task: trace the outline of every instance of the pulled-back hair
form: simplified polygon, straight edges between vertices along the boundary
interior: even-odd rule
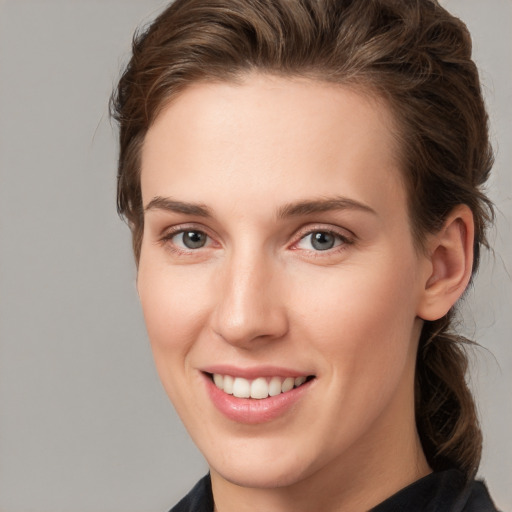
[[[288,76],[297,76],[341,84],[384,98],[397,121],[403,178],[408,194],[408,207],[414,240],[420,251],[426,234],[437,232],[456,205],[467,204],[474,215],[475,228],[473,273],[477,270],[481,246],[486,244],[485,228],[493,217],[492,204],[481,191],[492,166],[492,151],[488,139],[487,118],[476,67],[471,58],[471,39],[465,25],[446,11],[434,0],[175,0],[146,30],[134,36],[132,57],[111,100],[111,112],[120,125],[120,146],[118,176],[118,210],[132,229],[135,257],[138,262],[144,225],[140,178],[141,149],[147,130],[164,107],[190,84],[201,81],[236,81],[251,71]],[[481,452],[481,435],[473,399],[465,380],[467,361],[465,347],[469,341],[451,331],[453,309],[440,320],[424,322],[417,358],[415,389],[417,427],[428,462],[434,470],[457,466],[470,478],[477,470]]]

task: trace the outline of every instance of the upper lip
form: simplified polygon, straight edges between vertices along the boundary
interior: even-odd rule
[[[286,378],[287,377],[306,377],[313,374],[299,370],[277,366],[270,366],[268,365],[249,367],[244,368],[225,364],[219,364],[217,365],[212,365],[201,368],[201,371],[212,374],[228,375],[234,377],[241,377],[250,380],[260,377],[272,377],[277,376]]]

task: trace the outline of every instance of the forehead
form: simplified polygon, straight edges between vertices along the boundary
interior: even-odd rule
[[[148,132],[143,146],[141,183],[145,205],[155,196],[179,196],[182,200],[197,201],[199,196],[215,193],[232,203],[244,203],[255,198],[287,202],[296,200],[302,196],[329,196],[333,194],[348,196],[355,200],[378,202],[388,194],[402,192],[394,119],[382,99],[346,86],[305,79],[295,79],[256,74],[246,76],[240,83],[200,83],[192,85],[174,99],[157,118]]]

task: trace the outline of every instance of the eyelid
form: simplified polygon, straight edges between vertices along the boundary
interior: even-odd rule
[[[161,232],[158,238],[169,238],[181,232],[187,231],[198,231],[204,233],[210,237],[212,237],[211,230],[205,226],[201,224],[194,222],[187,222],[165,227]]]

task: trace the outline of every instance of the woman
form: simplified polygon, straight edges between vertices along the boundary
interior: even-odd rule
[[[480,459],[481,437],[472,396],[465,383],[466,358],[462,346],[467,341],[450,330],[454,308],[476,270],[493,208],[481,189],[493,164],[485,113],[469,35],[463,24],[433,1],[239,0],[177,0],[134,42],[133,55],[113,99],[113,114],[120,124],[118,206],[131,227],[138,270],[138,288],[159,377],[192,438],[206,458],[211,471],[173,511],[340,511],[387,510],[495,511],[484,485],[473,480]]]

